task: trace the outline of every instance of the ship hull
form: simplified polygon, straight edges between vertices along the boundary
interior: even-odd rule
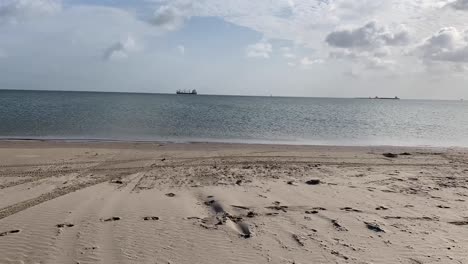
[[[182,93],[179,92],[175,94],[182,95],[197,95],[197,93]]]

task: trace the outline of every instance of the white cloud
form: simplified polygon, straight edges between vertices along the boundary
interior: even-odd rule
[[[58,0],[2,0],[0,3],[0,24],[7,23],[11,23],[15,24],[22,20],[25,20],[36,16],[47,15],[55,13],[61,10],[61,2]]]
[[[176,6],[170,5],[161,5],[155,12],[153,18],[149,21],[154,25],[160,27],[168,31],[176,30],[182,27],[188,17],[188,15],[185,9]]]
[[[309,66],[315,64],[320,64],[324,62],[324,60],[320,59],[312,59],[308,57],[304,57],[300,60],[300,64],[303,66]]]
[[[334,14],[338,20],[342,21],[345,20],[349,20],[356,19],[360,18],[363,14],[369,15],[373,14],[381,9],[385,8],[389,1],[387,0],[336,0],[330,2],[330,13]]]
[[[354,52],[346,50],[341,51],[337,51],[330,53],[330,58],[333,59],[349,60],[353,69],[354,75],[361,75],[366,73],[366,70],[374,70],[395,71],[397,68],[397,64],[395,60],[390,58],[385,58],[388,56],[379,56],[381,51],[373,52]]]
[[[264,58],[270,58],[270,54],[272,53],[273,49],[271,44],[267,42],[263,41],[247,46],[246,53],[247,57],[251,57],[253,58],[257,57]]]
[[[185,55],[185,46],[181,45],[178,45],[177,48],[179,52],[181,55]]]
[[[287,59],[294,59],[298,56],[292,52],[291,48],[287,47],[282,47],[281,50],[282,56]]]
[[[363,73],[367,70],[395,70],[395,59],[390,57],[400,56],[402,51],[396,48],[399,46],[407,46],[410,42],[409,33],[404,26],[395,26],[391,28],[383,26],[379,26],[376,22],[368,22],[363,26],[355,28],[337,30],[332,32],[326,37],[326,41],[331,48],[328,57],[331,59],[336,59],[347,60],[351,62],[351,66],[362,70],[357,71]]]
[[[329,53],[328,57],[331,59],[348,59],[353,60],[372,57],[378,58],[382,58],[387,57],[391,55],[391,53],[389,49],[385,47],[374,50],[364,51],[356,51],[349,49],[341,49],[333,50]]]
[[[111,45],[104,53],[103,58],[106,60],[110,60],[123,59],[128,57],[130,53],[137,51],[139,49],[136,42],[134,38],[130,36],[128,36],[128,37]]]
[[[354,69],[349,69],[351,70],[348,70],[344,72],[343,71],[344,76],[346,76],[353,79],[359,79],[361,76],[360,72],[358,70]]]
[[[457,63],[468,63],[468,31],[463,32],[453,27],[447,27],[441,29],[430,37],[425,40],[423,44],[417,47],[416,53],[419,53],[425,61],[441,61]]]
[[[377,18],[382,25],[390,25],[405,24],[412,30],[417,27],[419,33],[434,31],[439,18],[440,8],[447,4],[450,0],[296,0],[292,1],[250,0],[198,0],[193,2],[190,12],[193,16],[208,16],[219,17],[229,22],[252,29],[261,33],[269,39],[282,39],[291,40],[298,44],[314,48],[319,48],[327,32],[341,25],[361,25]],[[467,20],[461,15],[450,15],[451,23],[462,24]],[[188,0],[171,0],[171,3],[178,2],[184,2]],[[286,17],[284,14],[284,10],[292,10]]]
[[[331,46],[339,48],[376,49],[385,46],[403,45],[409,43],[409,34],[405,29],[391,30],[385,27],[378,26],[376,22],[372,21],[359,28],[336,30],[327,35],[326,42]]]
[[[378,58],[381,58],[386,57],[390,55],[391,55],[391,51],[390,51],[389,47],[381,47],[379,48],[375,50],[374,50],[372,55]]]
[[[334,50],[330,51],[329,56],[330,59],[355,59],[359,57],[359,54],[356,53],[351,51],[348,49],[340,49],[338,50]]]
[[[458,10],[468,10],[468,0],[458,0],[454,1],[455,2],[448,4],[452,7]]]
[[[377,57],[369,57],[365,63],[365,67],[366,69],[375,70],[394,70],[396,65],[395,61],[391,60],[384,59]]]

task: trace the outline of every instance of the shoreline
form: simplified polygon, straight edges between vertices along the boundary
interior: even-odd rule
[[[329,147],[352,148],[390,148],[421,149],[448,150],[453,149],[468,150],[468,146],[438,145],[402,145],[372,144],[329,144],[325,143],[321,144],[309,144],[302,142],[290,142],[280,141],[276,142],[262,141],[256,141],[248,142],[240,140],[239,141],[209,140],[192,141],[188,140],[187,141],[161,140],[136,140],[114,139],[100,139],[91,138],[87,139],[69,138],[48,138],[24,137],[18,138],[10,137],[0,138],[0,148],[3,143],[15,142],[18,143],[28,143],[26,142],[36,143],[40,142],[45,143],[54,143],[58,144],[62,143],[79,144],[118,144],[122,145],[129,144],[143,144],[188,145],[198,145],[202,144],[207,145],[230,145],[261,146],[306,147]]]

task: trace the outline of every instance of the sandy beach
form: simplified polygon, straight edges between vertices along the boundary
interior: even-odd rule
[[[434,263],[468,263],[468,150],[462,149],[256,145],[202,143],[198,144],[25,141],[2,141],[0,145],[0,263],[172,263],[404,263],[411,264]]]

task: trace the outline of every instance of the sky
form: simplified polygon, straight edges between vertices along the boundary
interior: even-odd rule
[[[62,90],[173,93],[178,89],[196,89],[202,94],[256,95],[330,97],[398,96],[402,98],[454,99],[468,98],[468,0],[190,0],[0,0],[0,89]]]

